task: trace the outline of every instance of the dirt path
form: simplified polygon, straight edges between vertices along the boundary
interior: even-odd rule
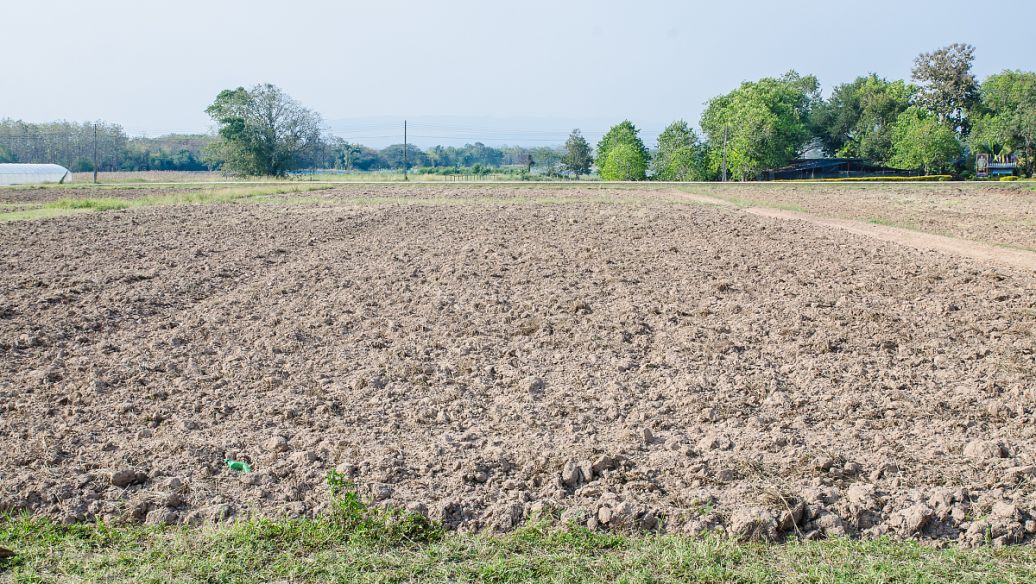
[[[1036,272],[1036,253],[1027,250],[996,246],[978,242],[877,224],[866,223],[858,221],[820,217],[810,214],[792,211],[762,207],[749,207],[744,210],[753,215],[777,219],[806,221],[812,224],[844,230],[856,234],[917,249],[930,250],[966,257],[982,261],[990,261]],[[704,195],[686,194],[685,198],[696,202],[726,206],[734,206],[732,202]]]
[[[752,207],[745,210],[755,215],[779,219],[805,221],[818,225],[835,228],[889,242],[924,250],[930,250],[962,256],[982,261],[991,261],[1029,270],[1036,271],[1036,253],[1025,250],[994,246],[977,242],[876,224],[872,224],[849,220],[824,218],[796,212],[767,208]]]

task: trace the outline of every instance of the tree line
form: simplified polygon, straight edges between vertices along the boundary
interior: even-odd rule
[[[603,180],[754,180],[764,172],[809,155],[865,159],[876,164],[917,172],[968,174],[974,153],[1014,154],[1023,162],[1025,174],[1032,175],[1036,158],[1036,72],[1008,71],[993,75],[980,84],[972,71],[975,47],[964,44],[954,44],[915,58],[911,81],[885,79],[873,73],[834,87],[829,98],[823,99],[817,78],[791,71],[779,77],[743,82],[739,87],[708,102],[699,122],[700,134],[683,119],[672,123],[661,133],[652,151],[644,144],[635,125],[627,119],[611,128],[593,149],[576,129],[562,148],[538,153],[545,172],[587,175],[595,168]],[[208,110],[219,128],[218,148],[247,151],[247,158],[236,159],[224,156],[225,168],[247,174],[278,174],[284,170],[279,161],[293,158],[300,165],[312,144],[323,144],[317,130],[320,118],[271,85],[259,85],[249,90],[242,88],[223,92]],[[398,145],[383,150],[380,155],[359,145],[333,144],[336,164],[351,168],[412,165],[419,166],[502,165],[504,153],[478,143],[463,151],[438,146],[427,151]],[[300,133],[296,136],[274,124],[273,108],[282,113]],[[274,140],[295,154],[271,155]],[[532,169],[532,152],[514,152],[509,161],[524,157]]]
[[[717,180],[725,170],[733,180],[755,180],[764,170],[782,167],[797,158],[809,155],[865,159],[878,164],[927,174],[946,173],[968,176],[976,153],[985,152],[995,156],[1014,154],[1023,165],[1023,172],[1032,177],[1036,160],[1036,72],[1004,71],[979,83],[973,74],[974,46],[956,44],[916,57],[911,82],[884,79],[873,73],[834,87],[828,99],[822,99],[817,78],[792,71],[780,77],[742,83],[737,89],[709,101],[700,119],[701,137],[683,121],[674,122],[660,135],[654,152],[650,156],[632,123],[625,121],[613,128],[597,147],[596,164],[603,179],[643,180],[649,176],[663,180]]]
[[[239,151],[229,150],[217,136],[201,134],[173,134],[157,137],[128,137],[121,125],[103,122],[75,122],[29,123],[18,120],[2,119],[0,123],[0,162],[57,163],[75,172],[91,172],[96,161],[98,171],[137,171],[160,170],[191,171],[224,170],[248,174],[276,174],[304,168],[366,171],[402,169],[404,165],[404,144],[396,144],[380,149],[352,143],[323,132],[299,146],[295,144],[289,158],[270,168],[250,167],[249,158]],[[407,147],[407,167],[423,168],[428,172],[470,171],[474,168],[534,167],[549,175],[559,175],[563,172],[561,147],[537,147],[505,146],[497,148],[477,142],[461,146],[436,146],[423,150],[410,143]]]
[[[211,167],[202,158],[202,150],[215,139],[206,135],[173,134],[155,138],[140,137],[129,138],[121,125],[103,122],[86,122],[82,123],[63,121],[39,124],[7,119],[0,121],[0,162],[51,163],[59,164],[75,172],[90,172],[96,166],[99,171],[177,170],[188,171],[206,170]]]
[[[281,175],[303,168],[369,171],[388,169],[419,169],[423,172],[449,173],[469,169],[480,171],[507,166],[554,176],[599,174],[603,180],[645,180],[692,181],[757,179],[765,170],[783,167],[797,158],[828,156],[863,159],[881,165],[928,174],[947,173],[968,177],[976,153],[1017,156],[1024,173],[1032,177],[1036,163],[1036,73],[1007,70],[979,83],[972,71],[975,47],[957,43],[916,57],[910,80],[888,80],[872,73],[834,87],[825,100],[816,77],[795,72],[742,83],[738,88],[708,101],[696,129],[681,119],[667,126],[650,150],[641,138],[639,130],[629,119],[615,125],[592,147],[577,128],[560,147],[525,148],[518,146],[493,147],[477,142],[460,147],[436,146],[423,150],[413,145],[394,144],[380,150],[348,142],[323,130],[322,118],[270,83],[222,91],[206,110],[217,126],[216,135],[173,135],[156,138],[129,138],[118,124],[71,123],[33,124],[9,120],[0,120],[0,161],[58,162],[76,171],[91,170],[96,163],[100,170],[217,170],[240,175]]]

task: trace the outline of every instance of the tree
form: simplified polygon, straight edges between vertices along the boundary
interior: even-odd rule
[[[549,177],[556,177],[560,176],[560,167],[562,163],[564,152],[556,147],[544,147],[531,148],[530,154],[533,165],[540,169],[543,174]]]
[[[830,99],[818,103],[811,113],[811,126],[827,152],[841,157],[862,158],[884,164],[892,157],[892,127],[900,114],[910,107],[916,88],[900,80],[890,82],[874,74],[834,87]]]
[[[960,157],[961,149],[955,132],[933,114],[916,107],[912,107],[898,117],[893,130],[893,156],[891,162],[896,167],[921,170],[926,174],[943,172],[951,168]]]
[[[11,163],[16,162],[15,156],[4,146],[0,143],[0,163]]]
[[[101,121],[80,123],[63,121],[39,124],[3,118],[0,122],[0,143],[14,160],[25,163],[57,163],[70,169],[82,160],[89,160],[92,168],[96,143],[97,166],[103,171],[114,171],[119,169],[126,153],[127,137],[121,126]]]
[[[669,125],[658,137],[655,155],[653,160],[654,176],[655,180],[674,181],[689,181],[706,180],[708,174],[707,167],[706,152],[694,130],[682,119]]]
[[[792,71],[779,78],[765,78],[755,82],[746,82],[732,92],[709,101],[700,123],[712,146],[709,161],[709,172],[719,175],[725,132],[727,136],[726,156],[730,175],[739,180],[753,180],[765,169],[784,166],[796,157],[812,137],[808,124],[812,110],[819,100],[819,86],[815,77],[800,75]]]
[[[603,180],[622,180],[626,181],[643,180],[646,176],[647,158],[635,145],[627,143],[618,143],[609,149],[607,158],[600,168],[600,175]]]
[[[218,140],[207,149],[207,159],[222,159],[224,171],[240,174],[280,176],[299,166],[304,153],[321,140],[321,120],[319,115],[307,109],[274,85],[261,83],[251,89],[239,88],[220,92],[216,99],[206,110],[218,127]]]
[[[994,148],[1021,153],[1027,174],[1031,176],[1036,168],[1036,72],[1005,71],[987,78],[981,87],[980,114],[975,118],[971,142],[973,146],[988,146],[988,152],[999,153]]]
[[[665,166],[656,177],[660,180],[685,181],[706,181],[715,176],[710,174],[708,166],[708,150],[702,147],[688,147],[684,146],[675,150],[668,159]]]
[[[994,155],[1010,152],[1013,148],[1014,138],[1008,116],[989,113],[982,113],[972,117],[972,125],[968,142],[972,150],[978,152],[987,152]]]
[[[529,153],[528,149],[518,146],[503,146],[499,149],[502,155],[501,164],[506,165],[527,165],[529,158]]]
[[[612,127],[602,138],[599,142],[596,151],[596,163],[599,169],[603,168],[608,159],[611,149],[621,144],[631,145],[637,152],[646,165],[649,156],[648,151],[639,136],[639,131],[633,123],[628,120],[624,121]],[[644,179],[646,175],[635,180]]]
[[[389,166],[387,162],[378,150],[363,145],[346,143],[339,151],[339,155],[341,162],[343,168],[351,170],[368,171],[386,168]]]
[[[582,135],[579,129],[574,129],[566,141],[564,147],[564,152],[561,161],[564,166],[578,178],[581,175],[589,174],[593,163],[592,153],[590,145]]]
[[[381,150],[381,156],[389,168],[402,169],[404,165],[404,144],[393,144]],[[406,144],[406,164],[410,167],[426,165],[427,160],[423,151],[413,144]]]
[[[918,105],[936,115],[938,120],[946,124],[960,136],[966,137],[970,128],[968,120],[969,111],[978,103],[978,83],[971,70],[974,57],[975,47],[967,44],[956,43],[930,53],[923,53],[916,58],[912,74],[914,80],[921,86],[915,100]]]

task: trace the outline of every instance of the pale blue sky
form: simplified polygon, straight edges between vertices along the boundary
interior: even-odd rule
[[[696,125],[704,102],[744,81],[793,69],[818,76],[825,90],[869,71],[891,78],[907,78],[915,55],[957,41],[977,45],[976,73],[981,77],[1007,68],[1036,69],[1036,57],[1028,41],[1036,24],[1036,3],[1021,0],[1011,3],[946,0],[931,2],[877,0],[851,3],[808,0],[797,2],[554,1],[524,0],[509,2],[450,0],[415,2],[372,0],[361,2],[237,0],[181,0],[174,2],[39,0],[3,0],[3,62],[0,77],[0,116],[38,121],[102,119],[121,123],[131,134],[206,131],[211,126],[203,110],[221,88],[273,82],[319,113],[343,136],[374,144],[395,142],[395,120],[412,119],[418,144],[465,141],[543,143],[558,141],[575,124],[593,139],[611,123],[630,117],[649,137],[671,120],[684,118]]]

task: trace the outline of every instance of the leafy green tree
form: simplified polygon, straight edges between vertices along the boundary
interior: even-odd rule
[[[1004,71],[986,79],[981,88],[980,114],[975,118],[971,145],[998,154],[1000,149],[1021,154],[1027,174],[1031,176],[1036,168],[1036,72]]]
[[[998,155],[1012,150],[1014,139],[1008,116],[989,113],[983,113],[972,116],[972,127],[968,139],[968,143],[973,151],[980,152],[987,152],[994,155]]]
[[[646,179],[647,157],[634,144],[626,143],[619,143],[609,148],[608,155],[599,171],[602,180],[634,181]]]
[[[655,155],[653,161],[655,179],[667,181],[689,181],[706,180],[708,174],[707,167],[706,152],[694,130],[682,119],[671,124],[659,135]]]
[[[357,144],[345,144],[340,151],[340,155],[342,162],[342,168],[352,170],[369,171],[387,168],[390,166],[378,150],[365,146]]]
[[[810,115],[814,132],[828,152],[843,157],[862,158],[886,164],[892,155],[892,128],[900,114],[910,107],[916,88],[900,80],[890,82],[874,74],[834,87],[830,99],[817,103]]]
[[[930,53],[923,53],[916,58],[912,74],[914,80],[921,86],[916,97],[917,104],[937,116],[938,120],[949,125],[959,136],[966,137],[970,128],[968,118],[970,110],[978,103],[979,93],[979,85],[972,71],[975,47],[967,44],[956,43]]]
[[[93,161],[86,159],[80,159],[68,167],[70,171],[77,173],[88,172],[93,172],[94,168]]]
[[[819,100],[819,86],[815,77],[800,75],[792,71],[779,78],[765,78],[755,82],[746,82],[730,93],[713,99],[708,103],[700,124],[712,147],[709,162],[709,173],[718,174],[723,154],[724,133],[728,131],[727,146],[727,159],[730,176],[739,180],[753,180],[766,168],[775,168],[789,164],[812,138],[808,122],[812,110]]]
[[[404,165],[404,144],[393,144],[381,150],[380,155],[389,168],[402,169]],[[423,151],[413,144],[406,144],[406,163],[409,167],[422,166],[427,165],[427,159]]]
[[[665,166],[656,177],[660,180],[685,181],[706,181],[715,177],[709,172],[708,150],[702,147],[685,147],[676,148],[668,158]]]
[[[891,161],[893,165],[902,168],[922,170],[925,174],[940,173],[949,170],[960,159],[961,149],[955,132],[933,114],[916,107],[912,107],[898,117],[893,130],[893,155]]]
[[[299,166],[304,154],[321,141],[320,117],[300,104],[277,87],[270,84],[260,84],[251,89],[239,88],[220,92],[216,99],[206,110],[218,127],[218,140],[207,149],[207,158],[222,161],[224,170],[235,174],[280,176]]]
[[[561,162],[567,170],[575,174],[577,178],[581,175],[585,175],[589,174],[593,163],[592,151],[590,145],[582,135],[579,129],[574,129],[566,141],[564,147],[564,153],[562,157]]]
[[[430,148],[425,151],[426,160],[428,165],[435,168],[452,166],[450,165],[446,150],[441,144]]]
[[[11,163],[16,162],[15,156],[4,146],[0,143],[0,163]]]
[[[599,142],[596,149],[596,163],[599,169],[603,169],[608,160],[611,149],[621,144],[631,145],[637,152],[646,165],[649,158],[649,154],[643,142],[639,136],[639,131],[633,123],[628,120],[624,121],[612,127],[602,138]],[[634,180],[646,178],[642,177]]]
[[[561,174],[561,167],[564,154],[564,151],[555,147],[544,147],[531,148],[530,154],[533,164],[545,175],[549,177],[559,177]]]

